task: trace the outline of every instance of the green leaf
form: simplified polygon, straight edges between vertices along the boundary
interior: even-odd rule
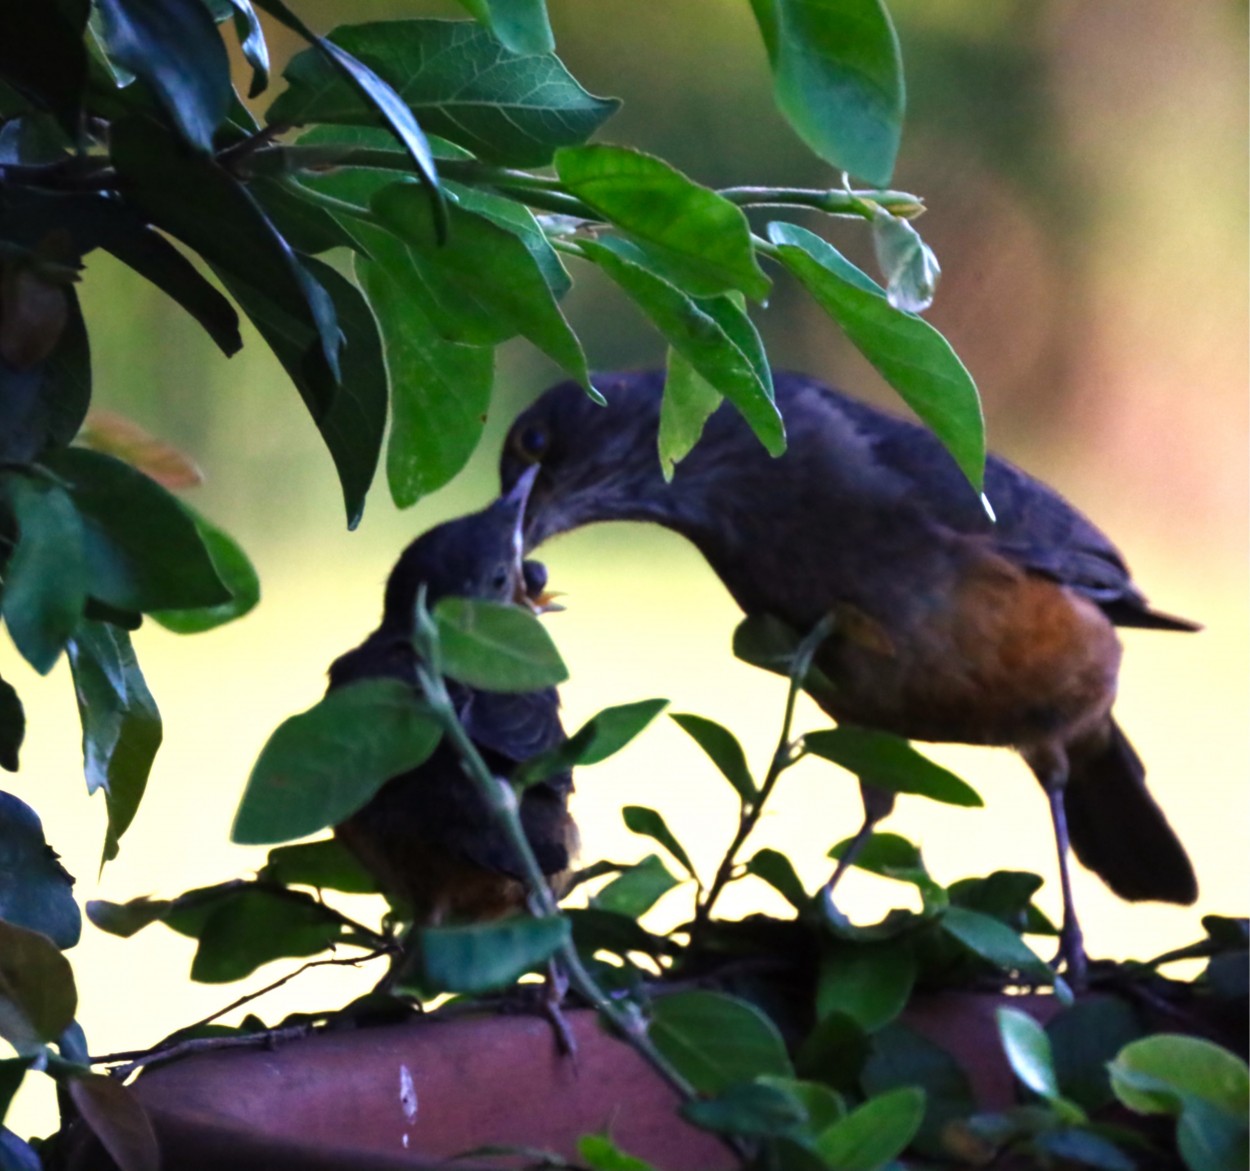
[[[653,809],[629,804],[622,809],[622,816],[626,827],[636,834],[652,838],[665,848],[692,877],[696,877],[693,866],[685,850],[670,831],[661,815]]]
[[[26,4],[6,6],[8,21],[4,36],[0,38],[0,74],[24,95],[37,95],[39,102],[53,112],[67,134],[77,135],[80,124],[81,103],[88,76],[88,62],[83,36],[88,13],[84,4],[72,9],[62,5],[51,5],[32,0]]]
[[[222,906],[241,897],[255,885],[237,879],[187,891],[175,899],[154,899],[144,896],[119,904],[101,900],[89,900],[86,906],[87,917],[99,929],[126,939],[154,922],[162,922],[180,934],[194,938],[201,936],[210,917]]]
[[[810,732],[803,737],[804,751],[830,761],[855,774],[862,781],[890,791],[918,794],[943,803],[967,807],[978,807],[984,804],[976,791],[948,770],[937,765],[915,750],[906,740],[893,735],[852,725]]]
[[[756,1078],[756,1084],[771,1086],[782,1090],[802,1104],[806,1114],[805,1128],[811,1133],[819,1133],[846,1115],[846,1107],[842,1096],[825,1084],[791,1078],[766,1075]]]
[[[574,735],[548,751],[539,754],[520,765],[511,778],[515,787],[524,788],[556,774],[579,766],[596,764],[618,752],[642,732],[669,702],[659,698],[638,701],[603,709],[584,724]]]
[[[792,627],[771,615],[760,614],[745,617],[734,630],[732,646],[735,657],[750,664],[779,675],[790,677],[794,671],[795,657],[803,639]],[[803,688],[820,702],[822,696],[835,696],[836,692],[828,678],[814,666],[810,666],[805,677],[801,682]]]
[[[88,1073],[71,1075],[61,1082],[83,1120],[99,1140],[115,1165],[125,1171],[161,1171],[161,1155],[151,1121],[132,1090],[113,1077],[101,1074]]]
[[[360,245],[331,213],[314,201],[306,187],[287,177],[256,176],[250,180],[248,187],[276,229],[297,252],[304,254],[317,254],[338,247],[359,249]]]
[[[944,932],[1002,971],[1016,971],[1041,983],[1054,983],[1054,975],[1050,968],[1027,946],[1018,934],[996,919],[962,907],[952,906],[946,908],[940,921]]]
[[[899,145],[904,106],[904,85],[898,40],[883,2],[875,0],[751,0],[773,71],[776,103],[805,143],[824,160],[879,187],[889,183]]]
[[[766,1074],[788,1077],[794,1074],[781,1035],[770,1019],[749,1003],[720,993],[698,990],[666,995],[655,1001],[648,1035],[659,1050],[701,1094],[720,1093],[735,1083]]]
[[[14,1096],[23,1081],[26,1070],[30,1068],[34,1057],[12,1057],[0,1059],[0,1122],[5,1118]],[[41,1166],[37,1159],[35,1165],[37,1171]],[[5,1166],[0,1160],[0,1167]]]
[[[996,1012],[998,1030],[1004,1051],[1015,1075],[1027,1088],[1049,1101],[1057,1101],[1061,1095],[1054,1067],[1050,1041],[1043,1027],[1029,1015],[1017,1009],[1001,1007]]]
[[[411,157],[419,177],[429,194],[433,214],[440,227],[440,237],[445,226],[445,202],[439,189],[438,176],[428,141],[418,122],[402,98],[388,82],[351,52],[331,40],[318,36],[280,0],[256,0],[259,6],[310,42],[319,62],[327,63],[337,82],[345,82],[356,98],[384,125],[389,128]],[[283,75],[290,77],[290,69]]]
[[[893,1021],[908,1003],[917,975],[916,959],[909,944],[901,939],[882,942],[850,945],[828,950],[821,958],[816,989],[816,1007],[819,1018],[834,1012],[850,1017],[868,1034]]]
[[[666,481],[671,481],[676,463],[689,454],[701,436],[707,420],[722,402],[722,395],[676,350],[670,345],[667,350],[665,382],[660,412],[657,443],[662,471]]]
[[[709,718],[687,713],[675,713],[670,716],[703,750],[733,787],[744,804],[751,805],[758,797],[759,791],[750,773],[741,744],[730,730]]]
[[[658,855],[651,854],[636,864],[623,870],[620,875],[601,889],[590,901],[591,907],[635,918],[645,913],[668,891],[679,885],[679,881],[667,869]]]
[[[89,794],[104,789],[108,822],[101,864],[117,857],[120,838],[132,822],[144,793],[152,764],[162,739],[161,717],[142,674],[127,632],[107,622],[85,621],[67,647],[83,733],[84,773]]]
[[[960,880],[948,887],[950,902],[994,917],[1020,933],[1057,934],[1057,928],[1032,904],[1032,899],[1043,884],[1042,877],[1028,872],[1010,871],[996,871],[987,876]]]
[[[986,447],[983,417],[975,383],[947,341],[923,319],[891,307],[883,290],[819,236],[795,225],[775,222],[768,227],[769,238],[778,245],[780,258],[848,337],[946,447],[974,488],[979,491],[983,482]]]
[[[231,840],[241,844],[267,844],[302,837],[340,822],[366,803],[387,780],[418,766],[432,753],[441,735],[438,723],[410,686],[394,679],[369,679],[335,689],[312,708],[283,722],[268,740],[252,770],[231,831]]]
[[[553,54],[519,55],[508,51],[486,30],[464,21],[412,20],[369,23],[342,27],[330,34],[331,40],[367,65],[392,86],[427,129],[465,147],[487,162],[526,167],[546,166],[558,147],[584,142],[620,104],[616,100],[596,98],[582,89]],[[376,124],[375,112],[317,55],[310,51],[296,55],[283,73],[290,86],[267,111],[269,122]]]
[[[101,29],[109,57],[148,84],[182,137],[206,154],[212,152],[214,131],[224,119],[233,95],[227,51],[203,0],[98,0]]]
[[[112,456],[82,448],[69,448],[50,455],[43,462],[66,484],[82,523],[89,595],[117,609],[133,612],[217,606],[230,600],[230,591],[219,577],[210,554],[191,516],[168,491],[140,471]]]
[[[252,79],[248,92],[248,98],[255,98],[266,89],[269,83],[269,56],[263,28],[249,0],[217,0],[214,16],[219,21],[225,18],[220,9],[224,8],[229,10],[240,44],[240,49],[244,58],[252,68]]]
[[[449,208],[448,241],[440,246],[428,206],[410,183],[399,182],[382,189],[372,200],[371,209],[383,225],[411,246],[407,252],[428,295],[420,306],[448,339],[487,344],[520,334],[586,386],[590,379],[581,345],[560,311],[550,286],[530,251],[513,232],[458,206]],[[465,332],[467,313],[471,330]]]
[[[871,1040],[862,1028],[848,1016],[834,1012],[820,1019],[799,1047],[796,1057],[800,1074],[846,1092],[858,1092],[861,1073],[871,1053]]]
[[[0,920],[0,1037],[7,1041],[21,1054],[37,1052],[46,1043],[54,1042],[74,1019],[77,1003],[77,994],[70,965],[53,942],[41,933]]]
[[[567,670],[545,628],[535,615],[521,607],[459,597],[445,597],[434,606],[433,615],[438,628],[443,671],[448,676],[472,687],[496,692],[526,692],[557,685],[568,678]]]
[[[58,856],[47,844],[40,821],[35,811],[13,795],[0,791],[0,919],[43,934],[62,950],[75,946],[81,934],[81,913],[72,895],[73,878],[57,860]]]
[[[1051,1044],[1055,1072],[1061,1092],[1088,1111],[1100,1110],[1113,1100],[1107,1066],[1121,1049],[1142,1035],[1144,1026],[1130,1003],[1115,997],[1081,999],[1046,1023],[1046,1032]]]
[[[482,436],[491,396],[494,356],[492,348],[457,344],[443,339],[409,293],[410,284],[420,281],[414,268],[402,258],[408,249],[388,234],[384,237],[391,254],[377,261],[357,257],[354,269],[376,317],[382,338],[391,390],[391,426],[387,450],[387,479],[395,505],[404,509],[447,483],[462,470]]]
[[[861,1074],[862,1089],[872,1097],[900,1087],[917,1086],[925,1092],[925,1115],[914,1142],[917,1153],[940,1159],[949,1157],[952,1149],[946,1141],[950,1124],[968,1118],[977,1107],[967,1072],[948,1051],[922,1034],[895,1021],[872,1035],[872,1048]]]
[[[144,895],[122,905],[105,900],[89,900],[86,905],[87,918],[99,929],[122,938],[127,938],[153,923],[165,921],[174,904],[171,900],[156,900]]]
[[[607,1135],[597,1134],[583,1135],[578,1141],[578,1152],[580,1156],[593,1171],[657,1171],[654,1165],[622,1152]]]
[[[231,595],[230,600],[219,605],[188,610],[157,610],[151,615],[156,622],[175,633],[186,634],[203,632],[234,620],[252,610],[260,598],[260,579],[246,554],[233,538],[184,503],[183,508],[190,516],[208,553],[215,571]]]
[[[43,675],[50,671],[82,618],[88,581],[82,523],[69,495],[59,485],[10,471],[0,485],[18,527],[18,542],[5,567],[2,612],[16,647],[33,667]]]
[[[23,707],[16,691],[8,682],[0,678],[0,767],[11,772],[17,772],[19,765],[19,753],[24,737],[26,722]]]
[[[842,1171],[878,1171],[904,1151],[918,1132],[925,1110],[925,1091],[915,1087],[906,1087],[872,1098],[819,1135],[814,1144],[815,1149],[828,1165]]]
[[[746,863],[746,872],[766,882],[776,890],[801,914],[811,906],[811,901],[789,858],[780,852],[770,848],[762,848]]]
[[[417,937],[417,952],[423,985],[441,990],[473,994],[509,987],[519,977],[543,964],[569,941],[570,924],[561,915],[542,918],[520,916],[496,922],[459,927],[422,928]]]
[[[1126,1106],[1140,1113],[1162,1113],[1178,1117],[1177,1144],[1189,1171],[1239,1171],[1247,1165],[1250,1148],[1247,1114],[1250,1109],[1250,1074],[1244,1061],[1228,1051],[1204,1039],[1168,1034],[1160,1034],[1140,1039],[1125,1047],[1110,1066],[1111,1084],[1117,1098]]]
[[[258,879],[284,885],[302,885],[361,894],[376,893],[379,889],[377,881],[348,848],[334,838],[277,847],[269,851],[266,864],[258,874]]]
[[[781,1087],[763,1082],[739,1082],[715,1097],[684,1102],[679,1112],[689,1122],[713,1132],[760,1137],[786,1136],[803,1125],[807,1118],[807,1112],[801,1101]]]
[[[199,943],[191,970],[191,979],[203,983],[228,983],[245,977],[263,964],[279,958],[313,955],[329,947],[342,935],[343,927],[316,899],[294,892],[280,893],[253,886],[212,911],[199,934]]]
[[[728,297],[693,299],[647,267],[645,255],[624,241],[609,238],[579,242],[584,256],[600,267],[640,308],[666,339],[715,390],[733,403],[772,456],[785,451],[784,424],[773,400],[771,377],[760,361],[762,346],[750,318]]]
[[[574,941],[579,951],[590,957],[602,950],[625,958],[635,952],[651,956],[663,954],[667,948],[665,940],[646,931],[633,919],[617,913],[593,908],[572,908],[564,912],[572,927]]]
[[[288,319],[308,335],[306,382],[316,388],[314,418],[331,406],[338,381],[339,328],[330,296],[308,273],[245,186],[212,159],[187,154],[176,139],[154,123],[137,117],[113,122],[110,131],[111,159],[127,186],[129,201],[152,223],[185,243],[211,264],[237,301],[242,290],[249,303],[243,306],[265,334],[265,318]]]
[[[499,42],[511,52],[522,55],[551,53],[555,44],[546,10],[546,0],[461,0],[462,4],[478,22],[488,28]]]
[[[657,272],[689,294],[700,298],[737,290],[758,301],[767,297],[771,284],[756,261],[749,225],[742,209],[711,190],[696,183],[663,160],[630,148],[598,144],[560,149],[554,158],[555,170],[567,189],[603,218],[628,234],[645,252]]]
[[[0,1167],[5,1171],[42,1171],[44,1164],[39,1155],[34,1148],[7,1128],[0,1126]]]

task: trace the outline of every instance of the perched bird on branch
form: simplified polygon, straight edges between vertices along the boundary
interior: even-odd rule
[[[409,906],[418,926],[497,918],[526,905],[521,862],[462,768],[456,750],[445,738],[421,766],[389,780],[365,806],[335,828],[337,836],[356,854],[390,896]],[[521,562],[521,521],[532,476],[520,480],[508,494],[480,512],[443,523],[410,543],[387,580],[381,623],[362,643],[336,660],[330,668],[330,690],[364,678],[392,677],[420,688],[413,637],[418,590],[424,585],[427,607],[450,595],[495,601],[531,600],[545,588],[546,571],[538,562]],[[554,687],[520,694],[477,690],[448,679],[447,685],[461,722],[494,775],[506,778],[516,765],[564,740]],[[558,887],[576,852],[578,834],[568,809],[572,775],[566,771],[526,788],[520,800],[521,823],[543,873]]]
[[[586,523],[619,519],[651,521],[675,530],[696,545],[747,615],[773,615],[803,635],[831,614],[833,631],[816,653],[815,665],[833,684],[815,698],[837,720],[914,739],[1011,746],[1023,756],[1048,795],[1059,854],[1064,910],[1060,955],[1079,981],[1086,961],[1067,870],[1068,846],[1123,899],[1192,903],[1196,880],[1184,849],[1145,786],[1143,765],[1111,714],[1121,653],[1115,625],[1194,631],[1196,625],[1149,609],[1113,543],[1056,492],[1006,461],[990,456],[984,484],[996,522],[933,434],[797,374],[775,375],[776,400],[788,432],[788,451],[770,458],[736,410],[725,403],[710,416],[701,440],[665,483],[655,451],[664,375],[638,371],[595,378],[609,405],[599,408],[573,382],[552,387],[517,418],[505,442],[500,468],[505,492],[538,466],[525,521],[526,548]],[[894,796],[865,785],[865,839]]]

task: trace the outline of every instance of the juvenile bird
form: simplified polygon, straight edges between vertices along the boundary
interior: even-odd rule
[[[984,485],[996,522],[930,431],[872,408],[802,375],[776,374],[776,401],[788,431],[788,450],[770,458],[735,409],[725,403],[710,416],[701,440],[665,483],[655,451],[663,379],[658,371],[596,377],[609,406],[597,407],[573,382],[554,386],[518,417],[505,441],[500,468],[505,491],[539,467],[525,519],[526,548],[582,524],[618,519],[651,521],[675,530],[696,545],[747,615],[774,615],[802,634],[832,614],[833,631],[816,653],[815,664],[834,686],[815,698],[835,720],[920,740],[1011,746],[1021,753],[1048,794],[1059,854],[1064,910],[1060,955],[1077,981],[1083,978],[1085,957],[1067,871],[1068,846],[1123,899],[1192,903],[1197,885],[1187,854],[1145,786],[1141,762],[1111,714],[1121,653],[1114,625],[1193,631],[1195,624],[1150,610],[1113,543],[1056,492],[1001,458],[989,457]],[[893,802],[865,787],[865,834]]]
[[[526,899],[521,863],[462,768],[454,747],[444,739],[425,763],[388,781],[365,806],[335,828],[337,836],[359,857],[389,895],[411,908],[416,925],[492,919],[522,908]],[[362,643],[332,663],[329,690],[365,678],[392,677],[419,688],[413,639],[418,590],[424,585],[428,607],[448,595],[505,602],[542,592],[546,570],[536,562],[521,562],[521,519],[533,475],[520,478],[508,494],[480,512],[443,523],[410,543],[387,580],[381,624]],[[448,680],[448,688],[459,718],[494,775],[506,778],[516,764],[564,740],[555,688],[523,693],[502,693],[476,689]],[[542,871],[557,888],[576,851],[578,834],[567,807],[573,781],[567,771],[525,789],[520,806],[521,823]]]

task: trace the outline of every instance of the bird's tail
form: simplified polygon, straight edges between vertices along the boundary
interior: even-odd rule
[[[1197,899],[1197,883],[1188,855],[1159,807],[1146,788],[1143,764],[1119,726],[1111,718],[1099,735],[1069,746],[1069,775],[1063,797],[1071,845],[1081,863],[1099,875],[1116,894],[1129,901],[1155,900],[1189,905]]]

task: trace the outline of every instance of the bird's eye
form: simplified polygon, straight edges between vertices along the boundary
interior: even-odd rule
[[[514,445],[519,455],[531,463],[539,462],[548,451],[550,439],[548,432],[544,427],[536,424],[529,424],[516,433],[514,440]]]
[[[496,595],[505,595],[509,590],[511,582],[511,574],[507,565],[500,565],[495,569],[490,582],[491,592]]]

